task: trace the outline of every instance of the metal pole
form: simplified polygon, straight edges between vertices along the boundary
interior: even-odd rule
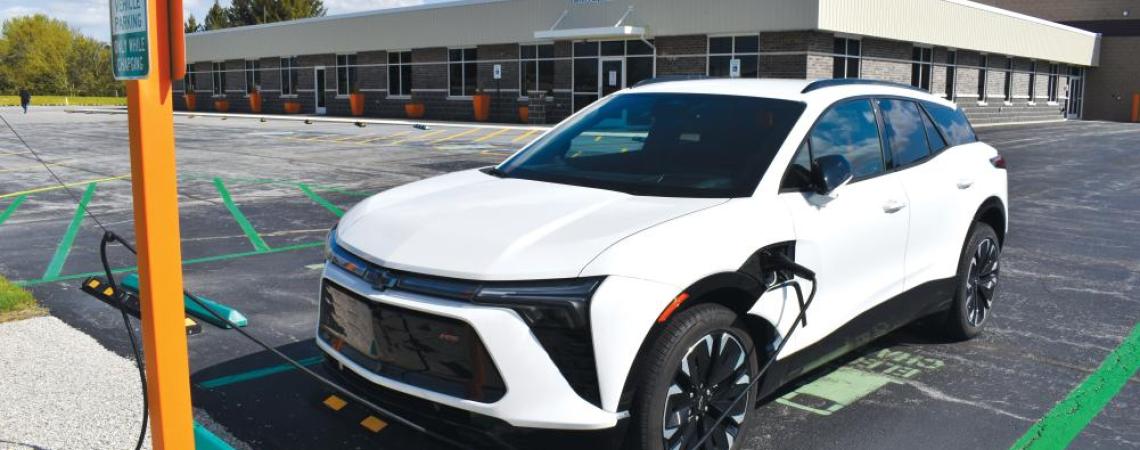
[[[169,6],[167,0],[146,0],[149,29],[150,74],[147,79],[126,82],[135,227],[139,264],[142,326],[154,450],[186,450],[194,448],[189,380],[188,352],[184,324],[182,272],[173,126],[173,100],[171,72]]]

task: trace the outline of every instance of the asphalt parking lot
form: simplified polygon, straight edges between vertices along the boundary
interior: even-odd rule
[[[1088,402],[1045,421],[1041,418],[1087,378],[1140,322],[1140,243],[1136,230],[1140,217],[1140,126],[1088,121],[980,129],[979,136],[999,149],[1009,164],[1011,229],[1004,251],[1003,284],[987,334],[962,344],[932,341],[916,326],[896,332],[809,376],[759,407],[746,448],[1008,448],[1031,429],[1071,426],[1091,414],[1073,448],[1140,448],[1140,378],[1131,373],[1122,390],[1101,409]],[[496,163],[534,137],[537,131],[504,127],[472,128],[436,126],[424,131],[405,125],[306,124],[197,116],[176,118],[183,251],[187,287],[198,294],[232,305],[249,317],[249,331],[319,371],[319,353],[313,341],[323,238],[342,212],[371,194],[429,176]],[[78,210],[88,208],[108,227],[131,239],[133,232],[125,115],[65,113],[62,109],[39,109],[26,116],[0,110],[70,187],[80,207],[4,128],[0,133],[0,273],[29,287],[54,315],[123,356],[129,351],[118,313],[80,292],[78,282],[99,270],[98,247],[101,231]],[[335,411],[322,403],[332,391],[314,384],[232,332],[210,328],[189,340],[194,403],[230,434],[254,449],[446,448],[395,423],[374,431],[363,425],[369,414],[354,404]],[[112,258],[113,265],[129,270],[135,263],[121,248]]]

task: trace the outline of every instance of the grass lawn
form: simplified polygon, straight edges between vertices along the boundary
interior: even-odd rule
[[[63,105],[78,106],[122,106],[126,105],[126,97],[77,97],[55,96],[38,96],[33,94],[31,100],[31,106],[59,106]],[[20,102],[18,96],[0,96],[0,106],[19,106]]]
[[[46,310],[39,306],[28,291],[10,282],[5,278],[0,275],[0,323],[28,318],[45,314]]]

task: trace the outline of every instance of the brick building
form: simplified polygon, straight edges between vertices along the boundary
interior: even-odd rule
[[[1083,118],[1101,120],[1126,121],[1131,120],[1132,96],[1140,91],[1140,0],[980,0],[984,3],[1039,17],[1101,34],[1099,65],[1088,69],[1084,89]]]
[[[214,99],[228,99],[233,110],[249,111],[248,92],[256,87],[263,99],[265,113],[281,113],[287,101],[299,103],[306,114],[349,115],[348,93],[364,94],[366,117],[402,117],[406,102],[424,103],[427,119],[471,120],[473,94],[481,91],[492,96],[491,119],[516,123],[520,104],[530,107],[531,121],[553,123],[605,95],[649,78],[667,76],[729,76],[813,79],[839,77],[875,78],[910,84],[959,102],[976,123],[1048,120],[1080,116],[1085,69],[1096,65],[1101,37],[1095,33],[965,0],[653,0],[467,0],[197,33],[187,38],[191,78],[175,86],[178,93],[193,92],[199,109],[210,109]],[[186,108],[181,95],[176,107]]]

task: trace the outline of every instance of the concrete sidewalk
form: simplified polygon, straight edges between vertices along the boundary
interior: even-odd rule
[[[142,400],[137,371],[134,363],[104,348],[88,335],[70,327],[54,317],[48,316],[0,324],[0,449],[40,450],[91,449],[131,449],[135,446],[140,425]],[[195,411],[196,420],[217,432],[221,430],[199,411]],[[151,449],[149,433],[143,448]],[[233,442],[232,437],[224,436],[226,441]]]

